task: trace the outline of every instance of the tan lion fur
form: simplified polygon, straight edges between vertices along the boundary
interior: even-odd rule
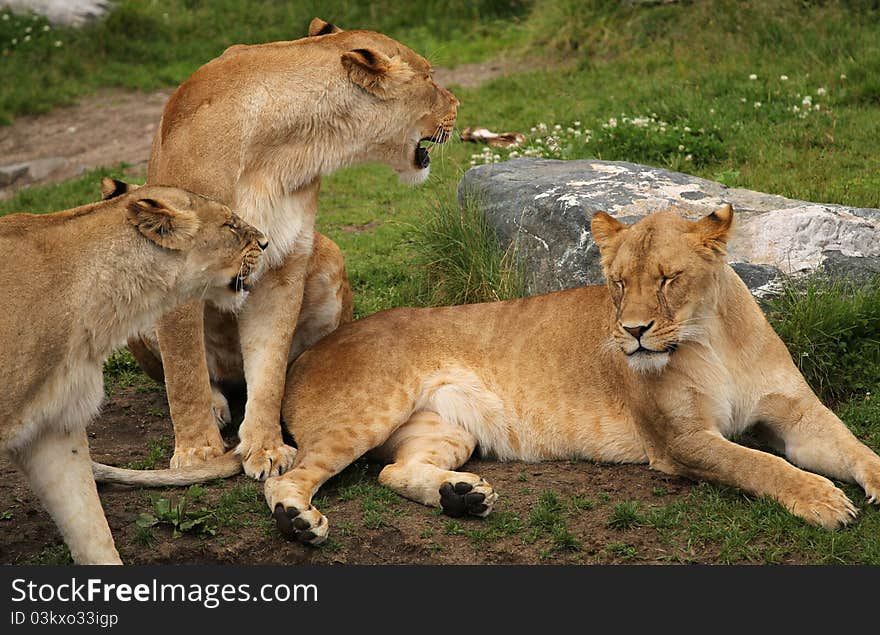
[[[225,399],[218,385],[228,378],[247,384],[247,402],[237,450],[247,474],[258,479],[283,472],[293,462],[294,450],[283,443],[278,423],[286,369],[290,358],[350,316],[350,296],[341,254],[333,243],[313,232],[321,177],[341,167],[374,160],[393,167],[405,182],[420,183],[428,174],[419,140],[446,141],[450,135],[459,102],[433,81],[428,61],[385,35],[367,31],[343,31],[315,18],[308,38],[253,46],[235,45],[196,71],[169,99],[153,144],[146,182],[183,187],[227,203],[266,234],[270,243],[266,255],[268,266],[239,313],[231,315],[199,302],[189,303],[164,317],[131,346],[146,370],[155,376],[163,370],[176,437],[171,467],[193,466],[223,453],[224,446],[215,421],[225,417]],[[157,365],[156,349],[161,349],[161,366]]]
[[[754,494],[772,496],[801,519],[831,529],[851,521],[857,510],[833,482],[806,469],[860,484],[874,502],[880,497],[880,457],[860,442],[814,395],[743,282],[723,259],[734,212],[727,206],[694,223],[671,212],[655,213],[628,228],[601,211],[592,220],[592,235],[600,248],[607,285],[578,288],[520,300],[444,308],[392,309],[344,326],[304,353],[290,368],[282,414],[300,449],[291,471],[266,481],[264,494],[282,532],[315,545],[327,537],[328,521],[310,502],[322,483],[370,450],[390,464],[380,473],[380,481],[407,497],[455,515],[487,515],[498,496],[478,474],[456,472],[475,449],[502,460],[583,459],[621,463],[645,463],[665,473],[728,484]],[[789,459],[732,443],[728,438],[754,426]]]
[[[245,300],[243,287],[259,267],[264,236],[230,212],[226,206],[180,189],[152,186],[107,201],[46,215],[16,214],[0,218],[0,245],[7,261],[0,274],[0,287],[4,292],[4,308],[0,315],[0,383],[4,387],[0,408],[0,447],[21,469],[59,527],[76,563],[119,563],[119,558],[96,492],[85,429],[97,412],[103,397],[102,366],[107,356],[133,333],[143,329],[180,302],[202,297],[232,310]]]

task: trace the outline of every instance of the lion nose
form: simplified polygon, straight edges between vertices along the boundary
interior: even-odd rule
[[[646,325],[629,326],[623,325],[622,326],[623,329],[637,340],[655,324],[653,320]]]

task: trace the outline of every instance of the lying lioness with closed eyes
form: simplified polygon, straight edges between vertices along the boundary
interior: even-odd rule
[[[265,483],[266,499],[282,532],[305,543],[320,544],[328,535],[328,521],[310,502],[324,482],[369,450],[388,462],[379,480],[408,498],[455,515],[487,516],[498,496],[478,474],[456,471],[476,449],[501,460],[586,459],[609,462],[646,463],[661,472],[727,484],[776,499],[796,516],[831,530],[849,522],[857,511],[846,495],[824,476],[860,483],[873,503],[880,497],[880,457],[854,437],[841,421],[816,398],[744,284],[723,259],[734,213],[728,205],[694,223],[672,212],[655,213],[629,227],[598,211],[592,219],[592,236],[600,248],[607,285],[578,288],[520,300],[444,308],[393,309],[341,327],[302,355],[289,369],[282,413],[299,449],[292,470]],[[756,425],[786,458],[733,443],[728,438]]]

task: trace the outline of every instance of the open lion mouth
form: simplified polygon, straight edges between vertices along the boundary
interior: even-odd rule
[[[425,169],[429,167],[430,163],[430,151],[434,144],[446,143],[450,135],[446,130],[440,130],[435,136],[427,136],[420,139],[416,145],[414,157],[414,164],[420,169]]]
[[[241,275],[237,275],[231,279],[228,286],[234,292],[249,292],[251,289],[250,285],[245,281],[245,277]]]

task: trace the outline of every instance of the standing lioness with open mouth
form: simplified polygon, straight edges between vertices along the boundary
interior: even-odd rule
[[[265,495],[281,531],[304,542],[318,544],[328,536],[328,520],[310,503],[315,492],[328,479],[370,449],[390,463],[380,474],[380,481],[410,499],[456,514],[488,515],[498,495],[478,474],[455,472],[478,446],[482,454],[505,460],[577,458],[611,462],[645,463],[662,472],[728,484],[755,494],[769,495],[806,521],[831,529],[851,521],[857,509],[831,481],[806,469],[861,485],[873,503],[880,499],[880,457],[860,442],[810,389],[743,282],[723,259],[734,213],[728,205],[694,223],[672,212],[656,213],[628,227],[600,211],[592,218],[592,236],[600,248],[607,285],[585,287],[514,301],[440,308],[388,310],[339,328],[298,359],[290,368],[282,416],[300,448],[292,470],[266,482]],[[742,446],[727,439],[756,426],[786,458]]]
[[[444,143],[451,135],[459,100],[433,81],[431,65],[421,56],[387,36],[369,31],[345,31],[316,18],[310,26],[308,37],[293,41],[234,46],[196,71],[169,99],[152,147],[146,183],[179,186],[229,204],[267,236],[266,268],[238,315],[225,314],[208,303],[192,302],[164,317],[133,344],[133,351],[152,375],[164,374],[176,442],[171,467],[199,465],[225,451],[214,413],[225,405],[220,383],[231,380],[246,383],[247,400],[237,448],[246,474],[259,479],[285,471],[293,461],[294,449],[283,444],[279,418],[287,365],[303,348],[337,326],[344,311],[346,287],[340,252],[326,238],[317,245],[329,255],[315,259],[315,222],[321,178],[342,167],[370,161],[390,165],[404,182],[421,183],[428,177],[430,158],[426,143]],[[315,335],[303,344],[295,338],[307,328]],[[308,306],[318,294],[320,306]],[[311,286],[317,291],[304,299]]]

